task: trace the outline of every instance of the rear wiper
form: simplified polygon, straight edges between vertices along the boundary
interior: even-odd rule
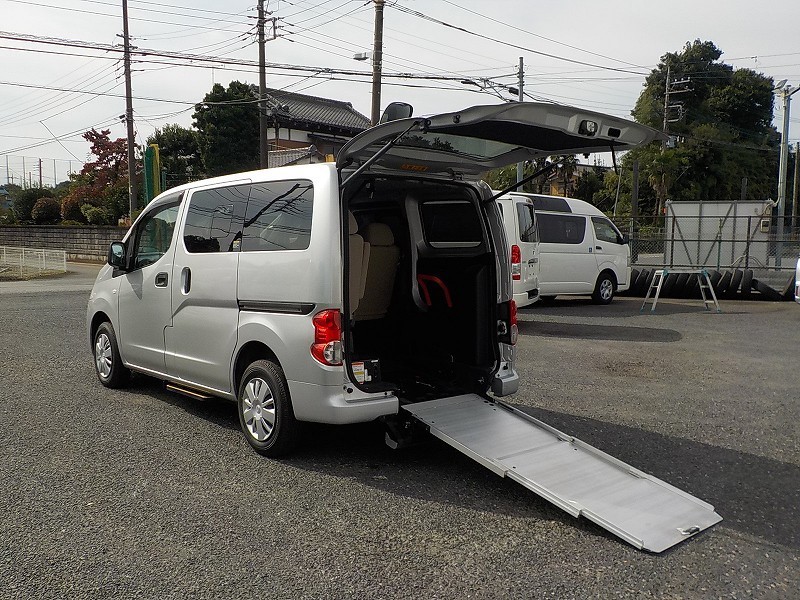
[[[562,164],[562,161],[554,161],[541,169],[528,176],[499,192],[486,201],[487,203],[493,201],[506,194],[513,191],[536,178],[542,175],[547,174]]]
[[[344,188],[348,182],[359,175],[374,163],[394,146],[399,143],[402,138],[406,135],[414,128],[419,126],[421,132],[425,132],[430,123],[430,119],[420,119],[414,121],[408,128],[393,139],[388,142],[357,169],[340,184],[340,189]]]

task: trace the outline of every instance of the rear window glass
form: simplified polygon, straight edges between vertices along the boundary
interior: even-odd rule
[[[241,235],[241,224],[248,196],[248,185],[240,185],[206,190],[200,190],[193,193],[190,199],[183,236],[185,248],[190,253],[231,252],[239,251]]]
[[[607,219],[600,217],[592,217],[592,220],[596,238],[599,240],[611,243],[619,244],[623,243],[622,237],[614,225]]]
[[[533,205],[525,203],[516,203],[518,217],[519,239],[523,242],[537,242],[536,220],[535,219]]]
[[[576,216],[557,214],[551,214],[537,213],[537,218],[539,237],[542,243],[580,244],[584,240],[586,225],[586,218],[581,216]]]
[[[243,251],[266,251],[299,250],[308,249],[310,242],[313,205],[313,184],[307,180],[285,181],[258,183],[252,185],[245,218],[242,246]]]
[[[422,204],[420,210],[426,241],[433,247],[449,248],[456,247],[475,247],[481,245],[483,238],[482,229],[478,213],[474,205],[467,201],[455,200],[453,201],[430,201]]]

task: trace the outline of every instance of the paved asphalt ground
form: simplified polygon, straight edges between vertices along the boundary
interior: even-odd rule
[[[712,503],[725,521],[660,556],[640,552],[587,521],[573,519],[515,484],[499,478],[435,440],[399,453],[385,448],[377,425],[308,428],[305,445],[294,457],[276,462],[255,455],[240,436],[234,405],[219,401],[198,402],[168,393],[154,380],[136,376],[130,390],[108,391],[96,381],[84,330],[84,310],[94,267],[72,268],[79,272],[45,282],[0,282],[0,598],[800,598],[800,413],[799,306],[793,303],[723,302],[724,314],[706,314],[698,302],[664,300],[654,315],[639,315],[640,300],[621,298],[604,308],[578,298],[522,310],[519,368],[525,384],[512,401],[543,420]]]

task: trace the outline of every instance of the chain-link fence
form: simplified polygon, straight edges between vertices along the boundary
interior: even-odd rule
[[[714,203],[682,203],[668,204],[665,216],[645,217],[617,222],[618,228],[629,235],[633,264],[638,265],[658,265],[672,267],[706,267],[718,270],[738,268],[781,270],[794,270],[800,251],[800,219],[790,217],[780,218],[772,214],[773,205],[769,202],[718,202]]]
[[[48,274],[66,273],[66,252],[59,250],[36,249],[0,246],[0,276],[5,275],[23,278]]]

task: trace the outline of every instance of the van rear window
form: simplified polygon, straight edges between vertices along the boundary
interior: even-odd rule
[[[463,200],[425,201],[420,207],[420,211],[426,242],[435,248],[474,247],[481,245],[483,238],[482,228],[476,208],[472,203]]]
[[[306,180],[253,183],[250,193],[250,197],[245,217],[242,245],[242,251],[266,251],[299,250],[307,249],[310,243],[313,202],[313,184]]]
[[[583,242],[585,236],[586,222],[586,218],[582,216],[574,216],[562,214],[554,214],[536,213],[540,242],[546,243],[579,244]]]
[[[519,239],[523,242],[537,242],[536,220],[535,219],[533,205],[527,203],[517,202],[516,205],[518,217]]]

